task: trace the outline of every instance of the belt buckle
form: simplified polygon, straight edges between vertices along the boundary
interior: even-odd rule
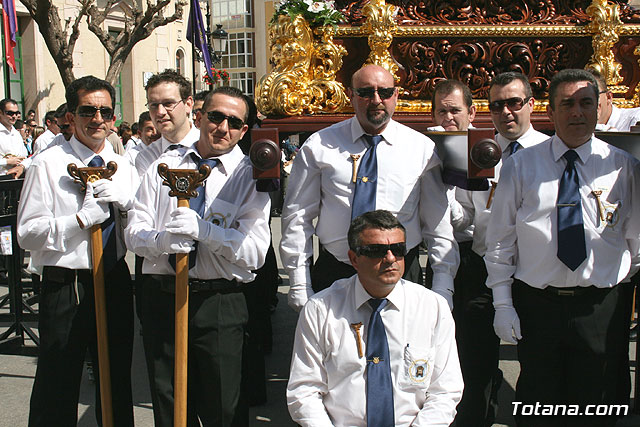
[[[560,296],[571,296],[571,297],[575,296],[576,292],[575,290],[559,289],[558,288],[557,293]]]

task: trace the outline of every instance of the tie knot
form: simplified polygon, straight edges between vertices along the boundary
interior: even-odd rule
[[[514,141],[509,144],[509,155],[513,155],[516,151],[522,147],[520,143],[518,141]]]
[[[372,135],[364,134],[363,136],[366,142],[371,146],[375,147],[382,140],[382,136],[380,135]]]
[[[378,299],[372,298],[368,301],[374,311],[380,312],[384,307],[387,303],[388,300],[386,298],[382,299]]]
[[[191,155],[192,159],[197,163],[198,167],[199,168],[202,164],[206,164],[207,165],[212,169],[216,167],[219,162],[219,159],[203,159],[198,156],[195,152],[192,152]]]
[[[90,167],[102,167],[105,165],[104,161],[102,157],[98,155],[95,155],[90,161],[88,165]]]
[[[573,164],[578,157],[578,154],[573,150],[569,150],[565,152],[563,156],[567,161],[569,163]]]

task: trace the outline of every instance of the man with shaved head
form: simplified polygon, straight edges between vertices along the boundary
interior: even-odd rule
[[[347,232],[351,219],[371,210],[382,209],[390,211],[406,229],[405,279],[422,284],[422,273],[418,260],[418,246],[423,239],[428,243],[430,261],[434,271],[433,289],[453,293],[453,281],[459,262],[458,249],[453,236],[444,184],[441,179],[441,161],[435,153],[433,142],[422,134],[393,120],[398,95],[393,76],[385,69],[376,65],[366,65],[355,73],[347,91],[356,116],[313,134],[301,148],[294,161],[282,215],[282,238],[280,250],[284,266],[290,277],[289,305],[299,311],[313,293],[326,288],[338,279],[353,276],[356,272],[348,258]],[[313,233],[319,238],[320,252],[318,259],[313,261]]]

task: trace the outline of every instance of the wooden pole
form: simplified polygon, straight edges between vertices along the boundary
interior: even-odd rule
[[[189,301],[188,278],[189,270],[187,253],[178,253],[176,257],[175,302],[175,337],[174,382],[174,427],[186,427],[187,413],[188,337],[188,313]],[[189,207],[189,200],[184,198],[178,198],[178,207]]]
[[[112,401],[109,357],[108,348],[108,332],[106,308],[106,299],[104,281],[104,269],[103,252],[102,231],[100,223],[91,227],[90,231],[91,235],[91,246],[93,265],[93,277],[96,320],[98,363],[100,391],[102,422],[103,427],[113,427],[113,418]]]

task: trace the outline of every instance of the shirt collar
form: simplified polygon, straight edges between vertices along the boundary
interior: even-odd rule
[[[617,124],[620,119],[621,113],[620,109],[612,105],[612,109],[611,114],[606,124],[607,128],[613,127]]]
[[[244,155],[238,145],[236,144],[231,151],[222,155],[212,157],[219,160],[221,168],[222,173],[227,175],[237,167],[244,157]],[[201,157],[196,148],[196,144],[194,144],[185,151],[185,157],[188,156],[190,157],[191,153],[196,153],[197,157]]]
[[[105,138],[103,149],[98,153],[96,153],[81,142],[73,135],[69,141],[68,141],[72,149],[85,166],[88,166],[89,163],[94,156],[99,155],[103,158],[105,164],[109,161],[114,159],[114,153],[111,145]]]
[[[395,307],[396,310],[401,311],[404,304],[404,296],[403,279],[400,279],[396,284],[390,294],[385,297],[392,304],[388,307]],[[356,273],[354,287],[355,285],[354,299],[355,309],[358,310],[369,301],[372,297],[364,288],[361,283],[357,274]]]
[[[6,127],[1,123],[0,124],[0,132],[7,132],[9,135],[14,128],[12,125],[10,129]]]
[[[191,126],[190,130],[186,136],[181,140],[176,143],[169,142],[163,135],[161,138],[161,152],[163,153],[167,150],[170,145],[176,145],[174,144],[180,145],[186,147],[190,147],[194,145],[199,139],[200,133],[199,129],[197,128],[190,122],[190,126]]]
[[[563,156],[565,152],[571,149],[555,134],[552,138],[551,142],[551,146],[554,160],[556,162]],[[573,149],[577,154],[584,165],[593,151],[592,143],[593,139],[593,135],[589,140],[580,146]]]
[[[517,140],[524,149],[532,145],[528,141],[529,137],[536,132],[531,123],[528,130],[522,135],[518,138],[514,140],[509,139],[499,133],[496,134],[496,140],[501,148],[503,152],[507,149],[510,143]]]
[[[359,140],[364,142],[362,136],[366,133],[360,124],[356,116],[351,119],[351,139],[354,144]],[[393,145],[393,140],[396,133],[396,122],[391,119],[387,125],[384,130],[380,135],[383,137],[383,141],[390,145]]]

